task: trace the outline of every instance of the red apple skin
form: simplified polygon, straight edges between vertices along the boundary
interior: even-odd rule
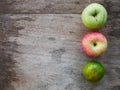
[[[87,34],[82,38],[82,43],[81,44],[83,52],[88,56],[92,57],[96,57],[101,55],[107,48],[107,41],[106,37],[102,34],[97,32],[91,32]]]

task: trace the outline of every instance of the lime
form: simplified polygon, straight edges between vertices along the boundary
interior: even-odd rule
[[[96,61],[91,61],[87,62],[83,67],[82,72],[83,77],[87,80],[92,82],[96,82],[100,80],[101,80],[104,75],[104,70],[105,72],[103,65],[100,63]]]

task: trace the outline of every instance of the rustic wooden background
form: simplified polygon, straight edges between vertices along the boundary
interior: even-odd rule
[[[120,0],[0,0],[0,90],[120,90]],[[109,14],[108,21],[104,27],[98,30],[102,33],[107,37],[108,43],[108,48],[106,52],[101,56],[97,58],[90,58],[86,56],[82,52],[80,45],[81,39],[89,30],[82,25],[80,17],[81,12],[85,6],[93,2],[99,2],[105,6]],[[93,59],[97,60],[103,64],[106,70],[104,78],[100,82],[96,83],[91,83],[84,80],[81,74],[81,69],[84,64],[88,61]]]

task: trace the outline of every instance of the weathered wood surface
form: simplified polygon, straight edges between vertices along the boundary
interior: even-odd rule
[[[21,13],[24,14],[22,13],[26,14],[25,13],[29,14],[27,13],[31,14],[40,13],[45,13],[43,14],[48,13],[46,14],[53,13],[57,13],[57,14],[61,13],[61,14],[65,13],[69,14],[68,13],[72,14],[70,13],[80,13],[85,6],[86,5],[90,3],[91,2],[98,2],[102,4],[103,4],[103,1],[105,0],[0,0],[1,1],[0,4],[0,13],[17,13],[17,14]]]
[[[1,44],[6,53],[3,53],[3,50],[0,52],[7,55],[12,54],[12,58],[10,59],[12,62],[16,62],[15,71],[20,72],[15,76],[11,78],[15,78],[19,80],[12,81],[12,84],[15,88],[15,90],[82,90],[81,87],[84,90],[107,90],[113,86],[119,85],[120,83],[120,75],[119,77],[120,71],[119,72],[120,57],[120,49],[119,45],[120,45],[119,31],[113,31],[111,25],[110,27],[111,24],[115,25],[116,27],[117,21],[109,21],[105,28],[99,31],[103,33],[107,36],[107,37],[109,45],[107,52],[99,58],[95,59],[99,61],[105,66],[106,70],[105,77],[104,76],[103,80],[96,84],[92,84],[85,81],[81,75],[81,69],[83,65],[84,64],[88,61],[92,59],[87,57],[82,53],[80,46],[80,43],[82,36],[88,32],[81,23],[80,16],[79,14],[57,15],[49,14],[51,15],[45,14],[41,14],[43,15],[5,15],[2,17],[4,21],[3,27],[3,31],[1,36],[2,38],[2,35],[8,35],[10,36],[7,41],[2,41],[6,38],[3,37],[1,40]],[[2,59],[8,60],[6,58],[2,57]],[[8,64],[6,63],[5,63],[4,67]],[[4,62],[3,60],[2,63]],[[8,63],[10,62],[9,60]]]
[[[84,80],[81,74],[81,70],[83,65],[88,61],[92,59],[86,56],[82,52],[80,45],[81,39],[89,30],[84,27],[81,22],[80,15],[78,14],[29,14],[30,13],[37,13],[30,11],[26,12],[27,14],[10,14],[12,10],[7,8],[8,11],[6,15],[5,12],[0,10],[2,14],[0,14],[0,90],[120,90],[120,33],[120,5],[120,0],[105,0],[104,4],[108,11],[109,15],[108,21],[104,27],[98,31],[102,33],[107,37],[108,43],[108,48],[106,52],[101,56],[95,59],[102,63],[105,67],[106,70],[104,78],[100,82],[96,83],[91,83]],[[6,2],[3,3],[3,0],[1,2],[7,6]],[[24,4],[27,1],[27,0],[23,0]],[[23,13],[21,8],[21,11],[18,13]],[[43,13],[49,12],[45,10]],[[30,3],[33,0],[29,0]],[[72,11],[70,12],[67,13],[73,13]],[[20,0],[15,0],[19,1],[23,2]],[[13,3],[11,6],[12,7]],[[80,12],[75,12],[76,13]]]

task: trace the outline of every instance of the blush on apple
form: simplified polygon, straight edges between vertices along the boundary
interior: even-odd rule
[[[81,45],[82,47],[83,52],[87,55],[91,57],[96,57],[102,54],[107,48],[107,41],[106,37],[102,34],[97,32],[91,32],[87,34],[83,37]]]

